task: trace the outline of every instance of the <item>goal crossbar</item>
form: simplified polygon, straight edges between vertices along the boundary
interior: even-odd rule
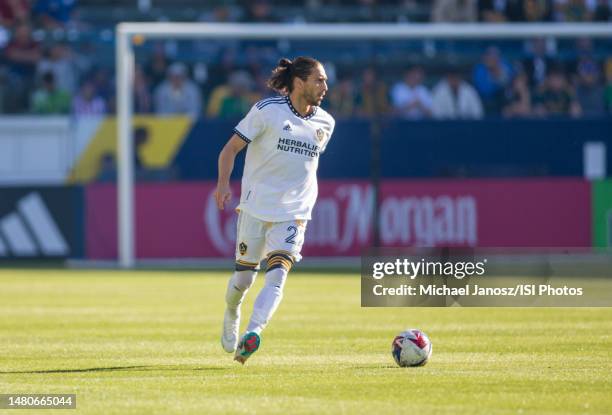
[[[510,23],[454,24],[448,23],[372,24],[368,23],[350,24],[264,24],[208,23],[120,23],[117,27],[117,34],[122,36],[141,35],[147,38],[185,38],[204,37],[214,39],[240,38],[245,39],[269,39],[273,38],[296,39],[302,38],[307,39],[437,39],[450,38],[454,39],[501,38],[558,37],[611,37],[612,27],[609,23]]]
[[[583,37],[612,38],[612,25],[608,23],[579,23],[565,24],[553,23],[457,24],[436,23],[430,24],[400,23],[380,24],[359,23],[353,24],[258,24],[217,23],[123,22],[116,25],[116,51],[118,175],[118,230],[119,264],[122,268],[132,268],[135,263],[135,245],[133,147],[132,134],[134,57],[133,40],[134,36],[141,36],[145,39],[178,39],[197,38],[220,39],[365,39],[371,40],[394,39],[512,39],[549,37],[560,38],[576,38]]]

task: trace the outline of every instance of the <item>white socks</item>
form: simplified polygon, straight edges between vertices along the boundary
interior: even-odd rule
[[[252,285],[254,283],[257,272],[249,270],[243,271],[236,271],[230,279],[228,283],[226,294],[226,302],[228,311],[236,314],[248,290]]]
[[[281,302],[283,294],[283,289],[288,273],[284,268],[276,268],[267,272],[265,276],[265,284],[255,301],[252,316],[247,328],[247,332],[256,332],[258,335],[264,329]]]

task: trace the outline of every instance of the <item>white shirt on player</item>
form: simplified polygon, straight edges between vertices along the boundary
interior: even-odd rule
[[[279,96],[259,101],[240,122],[233,131],[248,143],[241,190],[239,209],[260,220],[271,222],[281,222],[295,219],[310,220],[312,209],[316,200],[318,191],[316,174],[319,156],[325,149],[334,130],[335,122],[332,116],[320,107],[314,107],[314,111],[307,116],[301,116],[293,106],[289,97]]]

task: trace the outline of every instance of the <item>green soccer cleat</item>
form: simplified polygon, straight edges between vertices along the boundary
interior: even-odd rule
[[[251,355],[257,351],[260,345],[260,338],[258,334],[254,332],[250,332],[245,334],[239,343],[236,351],[234,360],[239,362],[244,365],[246,361]]]

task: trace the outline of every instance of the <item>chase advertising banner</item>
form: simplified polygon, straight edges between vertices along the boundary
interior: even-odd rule
[[[82,240],[81,236],[83,228],[82,221],[82,189],[74,187],[51,187],[29,188],[0,188],[0,260],[7,259],[56,259],[82,256]]]
[[[591,245],[591,208],[589,184],[581,180],[566,179],[560,180],[543,179],[539,180],[472,180],[458,181],[438,180],[416,181],[402,180],[385,182],[382,186],[379,204],[381,242],[384,247],[437,246],[474,247],[478,246],[567,247],[586,247]],[[214,186],[212,182],[173,184],[143,184],[136,187],[136,222],[137,256],[141,258],[178,258],[231,257],[234,253],[236,213],[232,207],[220,212],[216,207],[213,196]],[[371,186],[366,181],[321,181],[319,188],[319,198],[307,230],[303,254],[309,256],[357,256],[372,243],[373,193]],[[94,259],[115,258],[117,254],[116,219],[116,188],[112,185],[90,185],[86,193],[87,219],[87,257]],[[234,203],[238,203],[239,183],[234,183]]]

